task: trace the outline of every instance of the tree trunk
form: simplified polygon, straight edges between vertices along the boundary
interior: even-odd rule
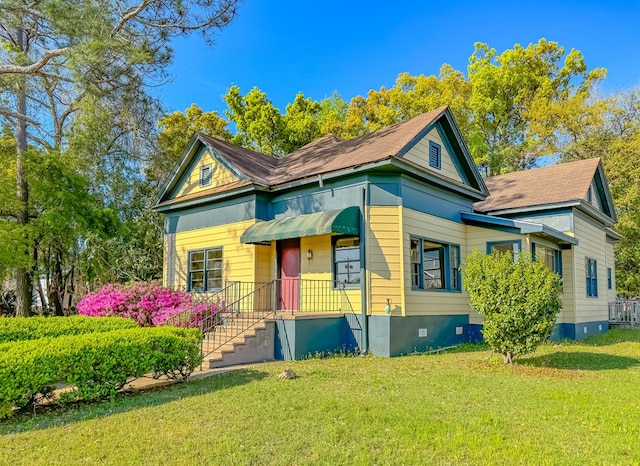
[[[17,142],[16,185],[17,191],[17,196],[20,201],[19,211],[17,213],[17,224],[26,227],[29,222],[29,195],[27,183],[24,177],[23,168],[23,163],[27,148],[27,125],[26,76],[19,76],[19,87],[17,93],[17,110],[18,116],[16,120],[15,133]],[[30,316],[31,312],[33,285],[33,279],[31,270],[25,264],[18,267],[15,274],[16,284],[16,316]],[[24,32],[20,27],[17,31],[17,41],[22,48],[24,44]],[[25,242],[29,241],[25,232]]]
[[[62,271],[62,255],[59,249],[56,248],[54,252],[52,278],[49,289],[49,306],[53,308],[56,316],[64,316],[62,304],[63,295],[62,286],[63,282]]]

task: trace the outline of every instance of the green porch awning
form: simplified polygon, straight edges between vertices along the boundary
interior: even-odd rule
[[[358,205],[343,209],[278,219],[257,223],[246,229],[240,238],[241,242],[247,244],[256,244],[285,239],[326,234],[336,234],[359,235],[360,213]]]

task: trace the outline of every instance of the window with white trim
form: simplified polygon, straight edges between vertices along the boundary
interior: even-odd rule
[[[597,269],[597,260],[586,257],[585,260],[586,291],[586,297],[598,297]]]
[[[212,182],[212,164],[207,164],[200,167],[199,184],[200,187],[210,186]]]
[[[608,288],[610,291],[613,287],[613,279],[612,268],[608,267],[610,268],[607,268],[607,282]]]
[[[360,239],[355,235],[350,237],[334,237],[334,252],[333,256],[334,262],[334,281],[339,282],[347,288],[360,288]]]
[[[460,260],[459,245],[437,242],[425,238],[411,237],[410,242],[411,274],[412,288],[420,290],[435,290],[460,291],[460,278],[459,274]]]
[[[194,292],[205,292],[218,291],[222,289],[223,267],[223,250],[221,246],[213,248],[190,251],[188,255],[188,278],[188,290]]]

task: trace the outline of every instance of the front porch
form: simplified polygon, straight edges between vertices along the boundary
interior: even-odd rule
[[[285,278],[262,282],[229,282],[226,287],[214,294],[202,295],[200,302],[208,305],[212,311],[195,322],[203,333],[202,354],[212,367],[274,359],[285,360],[298,359],[336,352],[356,352],[364,347],[362,316],[355,309],[342,283],[328,280],[311,280],[296,278]],[[193,316],[182,316],[182,319],[193,319]]]

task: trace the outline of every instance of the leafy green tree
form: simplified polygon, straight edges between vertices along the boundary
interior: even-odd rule
[[[346,123],[346,133],[352,138],[410,118],[444,105],[449,105],[476,162],[488,176],[531,168],[542,155],[555,154],[561,142],[559,129],[573,121],[575,111],[585,112],[594,85],[606,75],[605,69],[588,70],[581,53],[573,49],[568,53],[557,43],[541,39],[536,43],[523,47],[518,44],[501,53],[483,43],[476,43],[474,53],[470,56],[467,76],[444,63],[438,76],[412,76],[407,73],[400,74],[393,87],[370,91],[366,97],[358,96],[351,100]]]
[[[293,103],[287,105],[286,109],[286,113],[283,118],[284,124],[284,140],[282,144],[284,153],[289,153],[321,137],[320,116],[322,107],[320,103],[309,98],[305,98],[302,93],[298,93],[295,97]]]
[[[534,351],[539,345],[550,337],[556,322],[556,317],[561,309],[561,279],[541,261],[532,261],[527,254],[520,254],[515,261],[511,254],[497,251],[485,256],[476,248],[468,258],[464,267],[464,287],[470,298],[470,305],[484,318],[482,334],[485,340],[494,351],[503,354],[505,364],[511,364],[514,358]]]
[[[318,124],[320,128],[320,135],[334,134],[339,137],[343,138],[347,138],[346,127],[347,115],[349,107],[348,103],[344,101],[338,93],[334,91],[332,95],[321,100],[320,103],[320,110],[317,116]]]
[[[629,297],[640,297],[640,90],[632,89],[616,96],[595,101],[587,107],[573,112],[574,119],[563,128],[564,144],[559,150],[563,161],[579,160],[596,156],[601,157],[607,177],[618,220],[614,228],[624,236],[616,245],[616,290],[618,294]]]
[[[448,104],[453,112],[459,124],[464,125],[470,118],[468,104],[471,94],[471,87],[462,73],[453,69],[450,65],[444,64],[440,70],[439,76],[431,75],[412,76],[407,73],[402,73],[398,75],[395,85],[387,90],[384,86],[378,91],[370,90],[366,98],[359,96],[351,100],[346,123],[346,131],[352,138],[414,117],[420,114]]]
[[[228,129],[228,122],[215,111],[205,112],[194,103],[183,112],[177,111],[163,116],[159,119],[158,124],[159,131],[157,139],[157,145],[159,150],[150,161],[146,170],[147,180],[160,180],[169,173],[178,161],[184,150],[187,143],[196,131],[230,142],[232,136]]]
[[[235,124],[236,133],[232,139],[234,143],[269,155],[282,156],[286,153],[283,147],[285,128],[284,118],[279,111],[267,97],[265,93],[254,87],[245,96],[241,95],[239,87],[234,84],[223,97],[229,109],[225,112],[228,119]]]
[[[163,69],[170,61],[169,39],[201,30],[207,39],[235,17],[237,0],[190,0],[186,2],[177,0],[144,0],[140,3],[127,1],[81,3],[59,0],[28,4],[18,1],[10,0],[0,4],[0,119],[12,126],[16,142],[16,194],[20,204],[14,215],[16,225],[26,227],[37,212],[31,209],[30,191],[25,170],[25,160],[29,143],[39,149],[63,154],[70,126],[88,98],[92,96],[101,101],[115,97],[115,101],[121,101],[120,96],[138,96],[154,78],[162,78]],[[33,270],[23,265],[16,267],[17,304],[19,313],[28,316],[30,309]],[[31,249],[29,236],[24,234],[25,247]],[[120,105],[121,112],[126,113],[129,107]],[[110,128],[108,120],[104,126]]]
[[[478,164],[486,167],[488,174],[493,175],[532,167],[539,156],[555,153],[558,127],[571,116],[570,110],[581,104],[589,97],[594,85],[606,75],[605,69],[588,70],[582,54],[573,48],[568,54],[558,43],[541,39],[536,43],[523,47],[518,44],[499,54],[485,43],[476,43],[474,52],[469,60],[468,79],[472,87],[469,105],[473,122],[469,136],[470,148]]]

